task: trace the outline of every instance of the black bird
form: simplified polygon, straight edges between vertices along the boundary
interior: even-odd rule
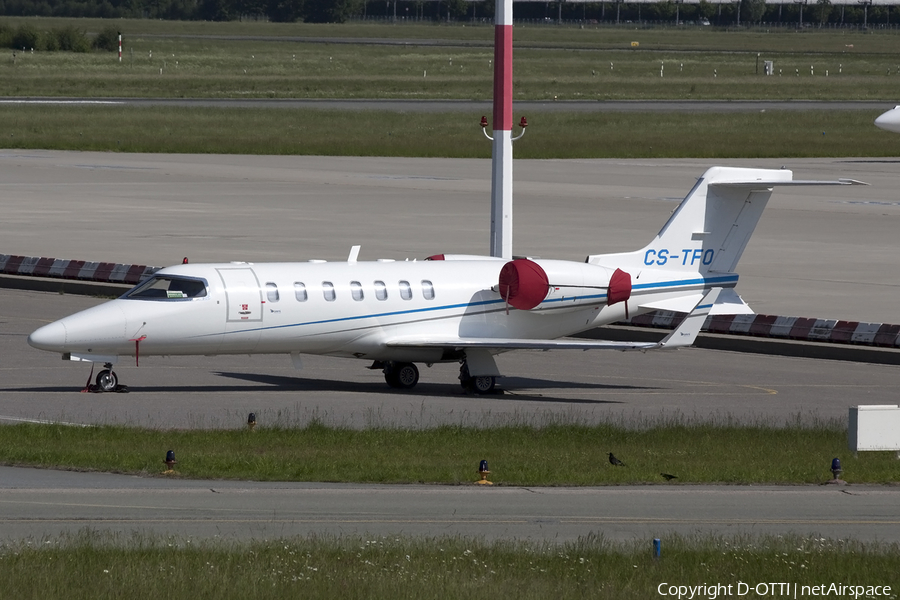
[[[659,474],[668,481],[670,481],[677,478],[677,476],[667,473],[663,472]]]
[[[614,466],[626,466],[626,464],[617,458],[616,458],[612,452],[609,452],[608,455],[610,464]]]

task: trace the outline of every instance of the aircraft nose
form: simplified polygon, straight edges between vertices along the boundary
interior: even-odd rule
[[[885,130],[895,132],[900,132],[900,109],[900,105],[876,118],[875,125]]]
[[[65,346],[67,339],[67,331],[63,321],[57,321],[41,327],[30,334],[27,341],[32,347],[43,350],[54,351],[61,351]]]

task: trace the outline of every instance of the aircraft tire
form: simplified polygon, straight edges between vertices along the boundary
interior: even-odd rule
[[[105,392],[111,392],[116,391],[118,384],[118,379],[116,374],[112,370],[104,369],[98,373],[95,381],[99,389]]]
[[[392,388],[400,388],[400,383],[397,374],[397,369],[392,365],[385,368],[384,373],[384,377],[387,384]]]
[[[460,384],[463,390],[468,392],[474,390],[473,386],[474,380],[469,374],[468,366],[464,361],[460,367],[460,371],[459,378]]]
[[[496,383],[496,377],[492,376],[477,376],[470,379],[470,386],[477,394],[485,394],[490,393],[494,390]]]
[[[412,363],[399,363],[394,369],[397,383],[399,388],[404,389],[411,389],[418,383],[419,377],[419,372],[417,367]]]

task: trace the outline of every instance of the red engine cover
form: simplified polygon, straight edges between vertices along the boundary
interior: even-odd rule
[[[608,290],[608,297],[607,304],[612,305],[616,303],[628,300],[631,296],[632,286],[630,274],[617,268],[610,279]]]
[[[549,291],[549,280],[544,270],[537,264],[527,259],[518,259],[505,264],[501,270],[499,277],[499,291],[502,298],[510,305],[521,310],[530,310],[539,305],[546,297]]]

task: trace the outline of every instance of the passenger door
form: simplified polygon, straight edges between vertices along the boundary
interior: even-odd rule
[[[262,291],[255,273],[250,267],[237,267],[218,268],[217,270],[225,287],[226,295],[226,312],[225,335],[223,342],[222,351],[229,349],[243,351],[253,351],[258,343],[263,320],[262,301]]]

